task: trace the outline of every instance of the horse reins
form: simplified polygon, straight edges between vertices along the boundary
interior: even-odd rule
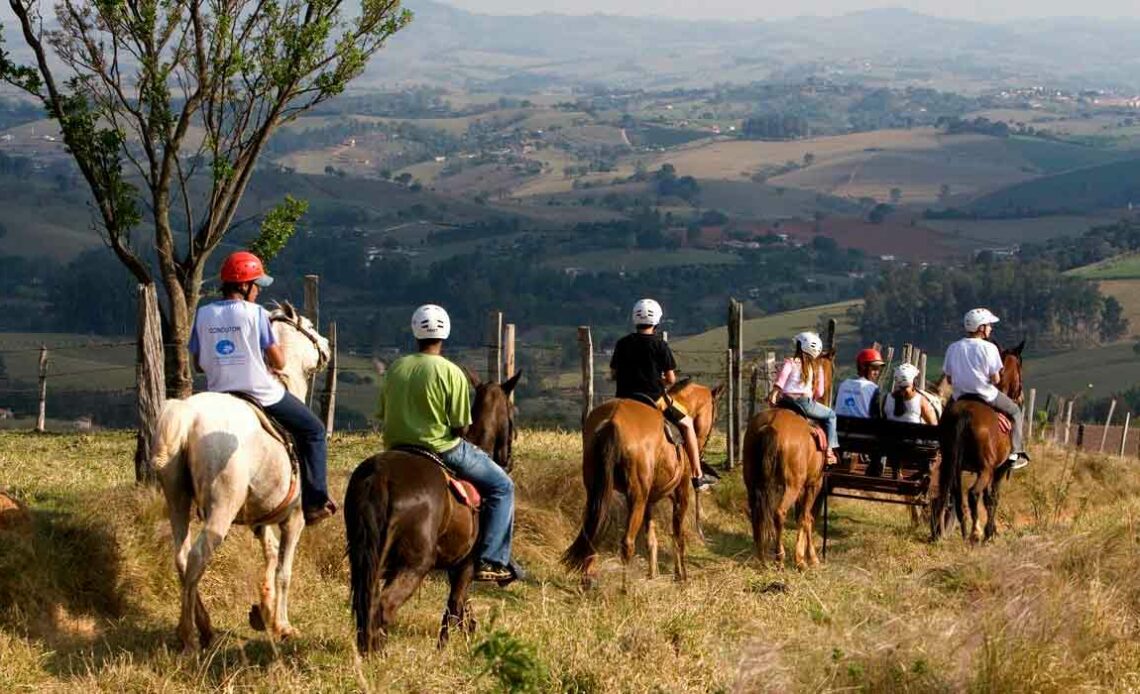
[[[321,347],[320,343],[316,336],[302,325],[298,319],[294,318],[292,319],[282,313],[275,313],[270,316],[270,323],[281,322],[291,326],[298,332],[309,340],[317,350],[318,354],[318,364],[315,370],[320,370],[328,363],[329,357]]]

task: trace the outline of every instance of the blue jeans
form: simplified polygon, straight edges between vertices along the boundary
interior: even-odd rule
[[[482,496],[481,525],[480,539],[476,551],[481,560],[506,567],[510,561],[513,529],[514,485],[507,473],[483,450],[464,440],[457,446],[438,455],[457,476],[474,484]]]
[[[286,392],[284,398],[276,404],[264,407],[265,411],[293,435],[297,452],[301,462],[302,507],[306,510],[319,509],[329,502],[327,483],[327,451],[326,430],[320,421],[304,403],[290,393]]]
[[[810,418],[825,424],[828,440],[828,446],[833,449],[838,448],[836,412],[830,408],[809,398],[795,398],[794,400]]]

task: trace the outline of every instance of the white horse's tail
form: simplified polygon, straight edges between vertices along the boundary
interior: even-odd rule
[[[193,409],[183,400],[172,399],[166,402],[161,413],[153,442],[152,461],[153,469],[160,472],[171,463],[179,460],[187,442],[190,429],[194,419]]]

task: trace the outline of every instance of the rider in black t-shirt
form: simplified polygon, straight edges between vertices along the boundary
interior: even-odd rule
[[[667,419],[677,425],[682,433],[686,455],[690,464],[694,488],[702,491],[716,480],[702,473],[697,439],[692,419],[683,407],[668,397],[667,387],[676,382],[676,362],[670,347],[655,331],[663,313],[659,304],[650,298],[638,301],[633,310],[633,321],[637,331],[620,339],[615,346],[610,365],[612,377],[616,382],[616,398],[645,399],[655,403]]]

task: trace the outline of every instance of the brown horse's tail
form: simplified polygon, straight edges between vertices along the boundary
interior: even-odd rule
[[[750,494],[751,510],[753,520],[754,540],[758,557],[764,561],[768,548],[778,548],[781,539],[776,532],[775,518],[784,493],[785,482],[780,460],[778,433],[769,426],[758,438],[758,463],[755,467],[754,487]]]
[[[374,485],[376,467],[366,461],[353,472],[347,487],[344,503],[344,516],[346,528],[347,550],[350,566],[351,603],[356,625],[358,651],[363,654],[371,650],[371,623],[377,582],[382,572],[390,546],[388,529],[389,501],[386,485]]]
[[[972,418],[968,408],[959,408],[949,422],[944,418],[941,435],[942,441],[942,457],[939,468],[938,494],[931,509],[931,521],[932,537],[935,541],[941,538],[943,531],[943,519],[951,497],[952,492],[958,494],[967,442],[971,430]]]
[[[587,503],[582,527],[576,539],[564,553],[561,560],[564,566],[573,570],[581,571],[585,570],[587,560],[598,553],[594,543],[604,527],[610,498],[614,487],[614,471],[620,456],[615,426],[612,421],[604,423],[594,434],[591,448],[587,453],[594,462],[594,474],[587,486]]]

